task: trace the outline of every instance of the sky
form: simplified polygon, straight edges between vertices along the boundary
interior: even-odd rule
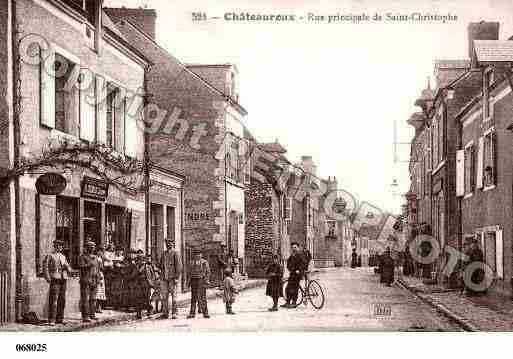
[[[406,122],[412,113],[421,110],[413,105],[430,76],[432,86],[436,85],[432,79],[435,59],[468,59],[467,23],[484,20],[501,22],[500,39],[506,39],[513,35],[513,1],[509,0],[371,0],[336,0],[318,1],[296,0],[216,0],[188,0],[184,2],[165,0],[105,0],[105,6],[148,7],[157,10],[157,41],[184,63],[235,63],[239,71],[238,82],[241,104],[249,112],[244,124],[259,141],[272,142],[277,139],[288,151],[287,156],[291,162],[298,162],[303,155],[313,156],[320,177],[336,176],[340,188],[349,192],[360,201],[367,201],[384,210],[398,214],[409,186],[408,161],[413,130]],[[342,22],[331,23],[307,21],[308,15],[365,14],[371,17],[376,13],[385,16],[415,13],[457,16],[456,20],[443,23],[439,21],[423,22],[404,21]],[[224,20],[224,13],[293,14],[306,17],[302,22],[233,22]],[[198,22],[192,21],[192,12],[206,13],[207,17],[221,17]],[[394,179],[398,185],[392,186]]]

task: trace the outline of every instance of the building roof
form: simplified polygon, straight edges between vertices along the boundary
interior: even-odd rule
[[[287,152],[287,151],[281,144],[276,141],[277,142],[267,143],[262,143],[260,144],[260,148],[268,152],[271,152],[283,154]]]
[[[481,62],[513,62],[513,41],[507,40],[474,40],[475,53],[478,61]]]

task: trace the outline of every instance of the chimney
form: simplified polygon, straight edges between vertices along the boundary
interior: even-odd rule
[[[312,156],[302,156],[301,159],[301,164],[304,171],[310,174],[316,175],[317,169],[317,168],[313,161]]]
[[[468,44],[469,58],[472,59],[474,58],[474,40],[499,40],[499,30],[500,22],[488,22],[482,21],[478,23],[469,23],[468,28]]]
[[[133,24],[154,40],[156,39],[156,16],[157,18],[156,10],[152,9],[142,8],[129,8],[124,7],[120,8],[104,8],[105,13],[112,19],[115,23],[119,21],[126,20]]]

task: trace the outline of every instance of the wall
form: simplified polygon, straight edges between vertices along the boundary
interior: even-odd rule
[[[497,139],[497,172],[498,178],[495,188],[485,191],[481,189],[476,189],[471,197],[462,199],[462,233],[467,235],[475,234],[478,229],[489,226],[499,226],[503,231],[503,250],[504,280],[499,282],[492,290],[504,294],[511,295],[512,261],[512,246],[511,239],[513,235],[512,222],[513,210],[512,202],[513,162],[511,154],[512,134],[505,128],[512,123],[511,115],[513,95],[504,81],[492,95],[496,95],[500,92],[506,91],[507,95],[494,104],[494,117],[489,123],[483,123],[481,112],[472,122],[465,124],[462,131],[462,145],[472,140],[474,144],[478,144],[478,139],[489,127],[494,126]],[[473,115],[475,111],[480,111],[480,106],[475,106],[472,110],[462,121]]]
[[[66,15],[48,3],[22,0],[17,2],[19,13],[24,15],[19,29],[23,34],[37,33],[55,46],[79,59],[82,67],[87,67],[95,73],[102,75],[135,92],[144,85],[144,68],[104,41],[101,58],[92,50],[84,33],[85,29],[84,25]],[[23,311],[36,311],[42,317],[46,317],[47,293],[47,282],[37,275],[36,256],[37,250],[35,221],[36,215],[36,197],[35,182],[38,175],[26,175],[20,178],[21,196],[20,201],[21,205],[20,214],[22,223],[20,237],[22,248],[23,280]],[[40,126],[39,67],[25,64],[21,70],[22,113],[20,117],[21,127],[21,137],[24,144],[22,155],[29,156],[40,153],[41,149],[49,143],[50,139],[63,136],[58,131]],[[127,207],[133,209],[132,224],[131,247],[144,249],[145,225],[144,201],[141,195],[131,197],[111,186],[106,203]],[[52,242],[55,237],[55,196],[41,196],[41,207],[39,256],[40,260],[52,250]],[[79,168],[67,176],[68,183],[63,195],[79,198],[81,191],[81,183],[83,176],[97,177],[87,169]],[[68,284],[66,312],[75,312],[79,310],[79,291],[77,278],[71,278]],[[141,159],[143,151],[143,134],[140,126],[137,132],[137,156]],[[80,225],[81,239],[83,231],[83,221]],[[83,211],[83,200],[81,200],[80,211]],[[57,166],[56,171],[63,170]]]

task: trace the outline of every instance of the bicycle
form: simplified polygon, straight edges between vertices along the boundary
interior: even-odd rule
[[[292,307],[295,308],[301,304],[307,305],[309,300],[315,309],[321,310],[325,303],[325,298],[324,291],[322,287],[317,280],[314,279],[312,280],[305,276],[305,286],[302,286],[300,280],[297,299],[295,303],[291,303]],[[286,294],[286,288],[288,284],[288,279],[283,282],[283,291],[284,297],[287,301]]]

